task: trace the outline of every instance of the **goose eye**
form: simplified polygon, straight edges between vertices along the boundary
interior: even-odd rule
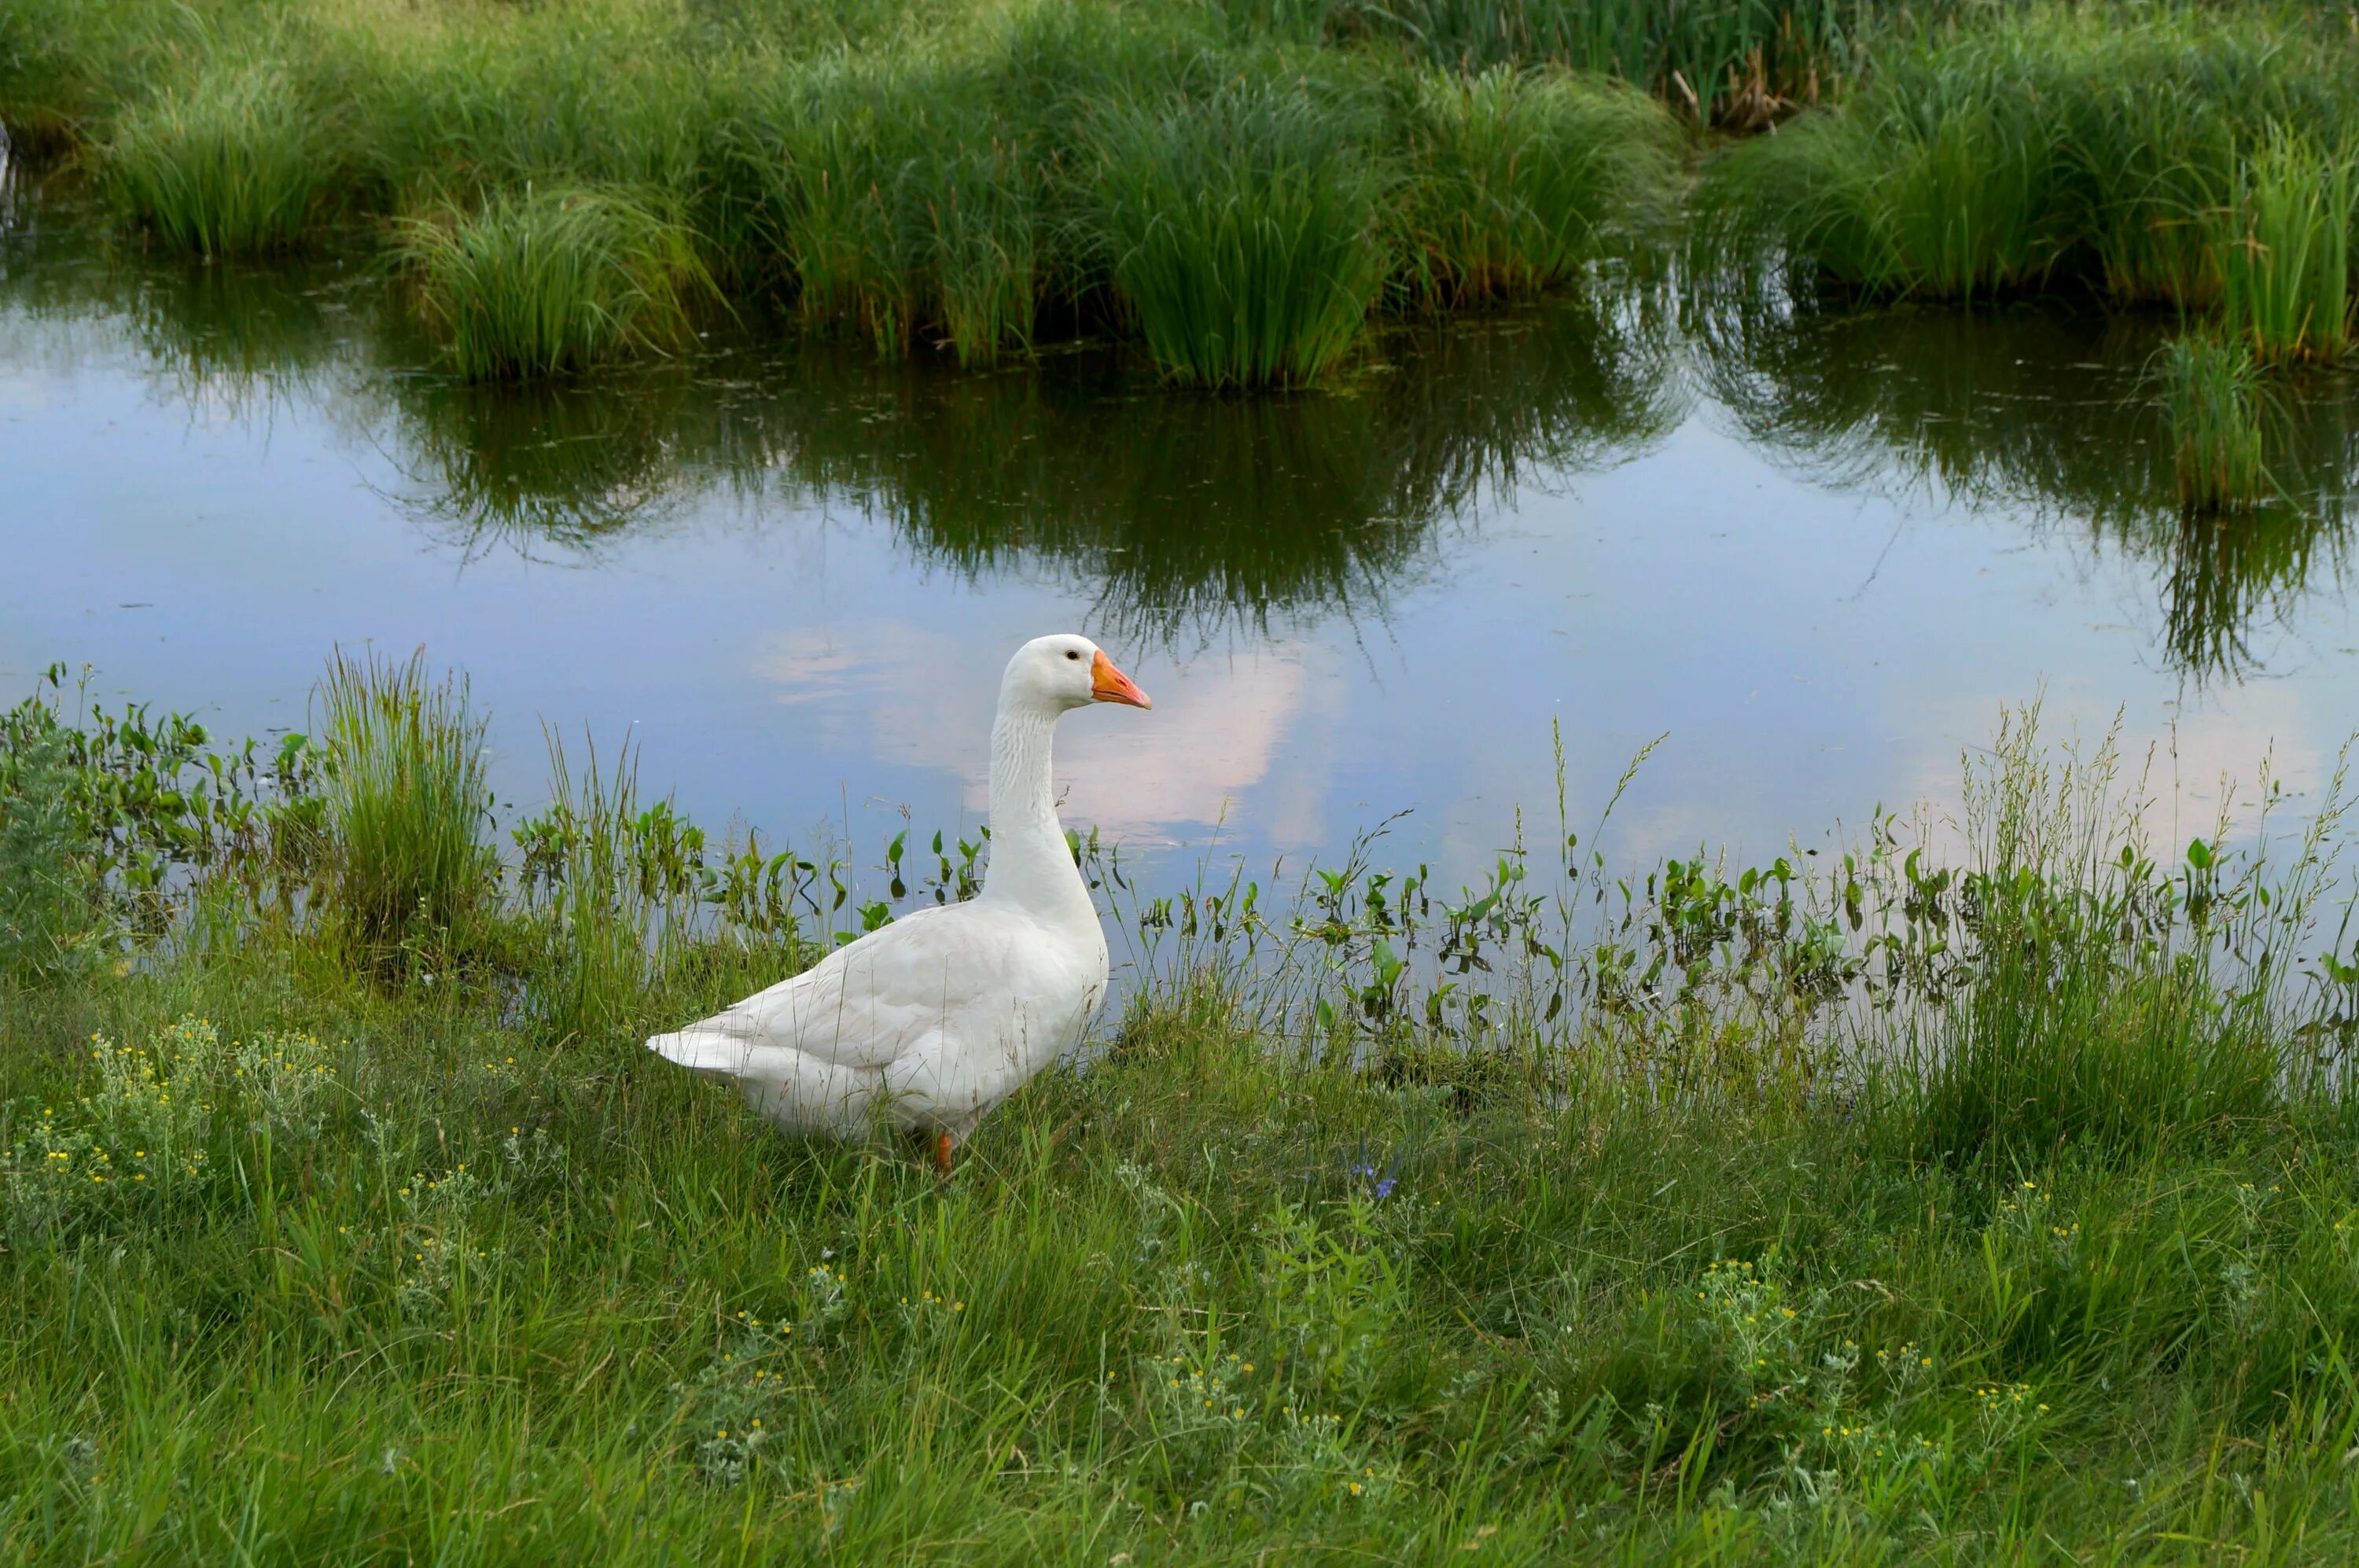
[[[1067,650],[1065,657],[1070,660],[1078,661],[1081,656],[1077,650]]]

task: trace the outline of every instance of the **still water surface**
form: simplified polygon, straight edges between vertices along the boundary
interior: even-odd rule
[[[492,723],[502,798],[529,805],[544,789],[543,728],[639,745],[642,779],[701,820],[877,846],[905,811],[923,831],[977,820],[997,670],[1015,643],[1049,629],[1090,632],[1157,698],[1155,712],[1089,711],[1060,732],[1069,822],[1095,823],[1177,877],[1214,841],[1251,861],[1333,854],[1355,831],[1404,810],[1382,859],[1475,876],[1528,811],[1543,843],[1557,817],[1551,722],[1562,726],[1574,824],[1591,822],[1635,751],[1664,736],[1615,814],[1612,850],[1630,862],[1706,844],[1758,858],[1887,806],[1955,800],[1961,751],[1989,740],[2001,707],[2044,691],[2049,731],[2101,732],[2117,712],[2189,823],[2267,756],[2302,807],[2359,719],[2359,637],[2343,588],[2359,400],[2326,381],[2288,400],[2277,461],[2288,498],[2248,522],[2183,522],[2140,371],[2166,323],[2119,325],[2053,310],[1722,314],[1646,290],[1388,334],[1370,364],[1325,392],[1248,399],[1176,394],[1109,349],[1059,349],[993,376],[889,364],[751,321],[689,358],[536,393],[469,390],[439,375],[378,276],[332,260],[258,271],[155,263],[107,244],[81,199],[18,184],[0,243],[0,695],[14,700],[52,659],[95,667],[94,691],[200,711],[230,735],[302,726],[308,690],[332,646],[367,644],[465,670]]]

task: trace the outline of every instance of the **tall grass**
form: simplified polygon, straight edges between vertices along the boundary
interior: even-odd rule
[[[378,199],[397,206],[423,190],[475,195],[531,185],[622,187],[686,199],[698,186],[716,128],[734,112],[741,65],[762,41],[726,19],[659,0],[571,0],[562,6],[449,5],[391,7],[334,5],[306,7],[303,34],[310,71],[324,91],[351,104],[351,156]]]
[[[71,805],[72,775],[64,732],[50,724],[11,724],[5,753],[0,755],[0,979],[21,973],[44,974],[70,963],[99,923],[91,893],[92,846]],[[10,719],[32,716],[21,708]]]
[[[107,119],[163,83],[183,79],[189,60],[206,41],[205,16],[178,0],[13,0],[0,11],[0,124],[5,125],[18,156],[56,154],[103,134]]]
[[[331,760],[324,823],[331,845],[328,909],[358,949],[380,963],[406,945],[462,950],[480,934],[480,924],[492,911],[496,864],[485,839],[491,805],[486,773],[484,719],[471,711],[463,681],[429,679],[421,649],[403,664],[336,653],[319,689],[321,732]]]
[[[171,246],[208,256],[240,256],[289,248],[301,242],[338,179],[334,160],[318,128],[320,109],[303,101],[288,71],[277,63],[223,63],[207,69],[186,89],[168,89],[119,119],[99,153],[104,181],[119,208]]]
[[[43,0],[38,27],[72,35],[52,63],[0,68],[0,113],[15,89],[60,122],[84,114],[109,125],[118,201],[179,244],[212,251],[290,244],[338,216],[396,212],[395,245],[466,376],[545,376],[678,337],[684,299],[715,283],[749,295],[777,289],[816,326],[851,325],[893,356],[945,349],[966,365],[1027,350],[1046,310],[1059,330],[1135,332],[1177,379],[1213,385],[1298,384],[1338,361],[1371,305],[1415,298],[1428,306],[1560,285],[1669,187],[1662,113],[1556,70],[1459,88],[1456,60],[1404,66],[1395,49],[1315,6],[1258,16],[1102,1],[1003,11],[958,4],[682,7],[654,0],[588,0],[560,7],[350,7],[221,0],[199,11],[108,0],[82,20]]]
[[[1666,119],[1634,92],[1557,73],[1527,73],[1502,66],[1468,80],[1426,80],[1407,194],[1410,288],[1431,302],[1532,295],[1562,284],[1605,251],[1627,242],[1629,223],[1646,214],[1669,185]]]
[[[1343,117],[1299,87],[1265,81],[1224,84],[1209,96],[1124,105],[1105,112],[1096,127],[1089,204],[1103,265],[1114,293],[1158,365],[1176,380],[1212,387],[1258,387],[1310,381],[1353,347],[1392,262],[1384,224],[1386,180]]]
[[[2056,758],[2037,745],[2037,708],[2009,717],[1988,757],[1967,772],[1967,800],[1974,858],[1962,890],[1980,961],[1973,984],[1929,1018],[1919,1094],[1910,1109],[1919,1151],[1942,1160],[1995,1156],[2004,1165],[2027,1165],[2071,1143],[2110,1149],[2147,1146],[2159,1138],[2273,1116],[2304,1061],[2284,1033],[2272,943],[2239,941],[2247,927],[2265,936],[2269,912],[2218,848],[2227,819],[2190,842],[2180,865],[2158,864],[2139,814],[2145,781],[2134,779],[2126,800],[2112,737],[2093,754]],[[2258,964],[2236,974],[2224,952],[2260,955]]]
[[[711,283],[689,231],[649,201],[620,191],[561,188],[495,194],[479,211],[410,219],[400,229],[403,258],[416,275],[421,306],[446,332],[452,363],[462,376],[475,380],[507,379],[575,372],[619,354],[667,347],[688,335],[692,303]]]
[[[2172,340],[2158,356],[2156,368],[2174,452],[2174,463],[2180,506],[2199,512],[2247,508],[2265,497],[2271,486],[2264,458],[2263,397],[2256,355],[2243,341],[2223,342],[2187,333]]]
[[[2258,147],[2238,165],[2223,209],[2212,216],[2212,243],[2224,331],[2249,343],[2256,354],[2266,361],[2341,358],[2352,346],[2350,249],[2354,223],[2359,222],[2359,158],[2350,143],[2330,147],[2296,127],[2274,122],[2264,130]]]
[[[2030,93],[2024,75],[2044,43],[2006,37],[1910,52],[1888,62],[1862,93],[1835,111],[1805,118],[1771,138],[1732,154],[1713,165],[1697,196],[1706,235],[1729,234],[1730,262],[1743,266],[1781,250],[1863,293],[1965,299],[2042,284],[2072,238],[2063,216],[2054,106]]]
[[[528,896],[538,900],[546,943],[529,1000],[536,1014],[560,1039],[607,1040],[639,1014],[649,985],[663,966],[669,944],[682,936],[696,888],[679,873],[682,847],[674,835],[679,825],[666,804],[644,811],[638,801],[636,757],[626,746],[609,771],[602,770],[594,745],[587,747],[586,770],[577,775],[557,736],[549,737],[550,802],[518,833],[527,852],[522,878]]]
[[[963,365],[983,365],[1029,342],[1042,278],[1042,174],[1029,129],[1001,114],[972,72],[935,67],[847,61],[829,64],[795,83],[776,137],[777,157],[760,168],[764,202],[793,273],[802,315],[813,324],[857,322],[883,352],[905,355],[920,336],[940,335]]]
[[[1368,0],[1319,6],[1327,34],[1388,45],[1445,68],[1479,70],[1503,64],[1554,63],[1614,75],[1665,98],[1693,122],[1756,130],[1795,102],[1814,102],[1856,67],[1870,38],[1899,23],[1939,20],[1963,8],[1936,0],[1698,0],[1675,5],[1636,0]]]
[[[1734,149],[1711,166],[1697,198],[1704,234],[1735,267],[1777,256],[1822,278],[1871,295],[1961,299],[2060,287],[2096,291],[2121,303],[2165,302],[2190,310],[2211,309],[2223,284],[2214,236],[2223,206],[2254,258],[2276,257],[2291,237],[2324,224],[2324,202],[2347,202],[2348,179],[2320,148],[2344,146],[2359,124],[2359,55],[2317,30],[2251,14],[2097,9],[2036,11],[1882,49],[1863,85],[1842,105]],[[2324,287],[2290,258],[2276,264],[2288,292]],[[2254,235],[2265,191],[2271,233]]]

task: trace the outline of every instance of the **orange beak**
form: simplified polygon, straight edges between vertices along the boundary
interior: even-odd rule
[[[1096,653],[1092,669],[1092,693],[1093,701],[1125,704],[1146,709],[1152,709],[1151,699],[1107,659],[1101,649]]]

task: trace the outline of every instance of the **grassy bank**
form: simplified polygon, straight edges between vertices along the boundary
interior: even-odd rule
[[[889,355],[944,350],[972,366],[1025,349],[1040,330],[1134,335],[1174,378],[1218,386],[1301,383],[1351,353],[1371,315],[1569,285],[1659,214],[1667,191],[1673,118],[1635,89],[1524,56],[1470,85],[1442,65],[1197,5],[746,5],[712,9],[639,0],[538,7],[113,1],[84,7],[27,1],[0,27],[0,117],[48,141],[78,144],[128,225],[161,245],[215,256],[286,251],[352,224],[397,237],[391,255],[465,376],[540,375],[668,342],[730,297],[789,299],[813,328],[855,332]]]
[[[654,1067],[636,1036],[801,962],[832,934],[970,887],[980,846],[900,842],[874,871],[708,840],[607,764],[572,757],[502,855],[383,853],[451,820],[481,740],[460,690],[405,669],[332,671],[321,740],[226,750],[181,721],[34,704],[7,717],[0,847],[10,896],[0,1073],[0,1542],[31,1563],[719,1561],[2344,1561],[2354,1544],[2359,1138],[2338,1073],[2359,977],[2322,887],[2334,821],[2273,863],[2215,846],[2152,857],[2108,755],[2066,765],[2019,722],[1969,775],[1962,848],[1940,869],[1887,822],[1838,867],[1672,862],[1623,882],[1579,850],[1503,862],[1496,884],[1454,899],[1349,860],[1298,897],[1219,887],[1146,900],[1105,853],[1082,845],[1132,963],[1132,996],[1084,1063],[1056,1068],[989,1122],[947,1187],[891,1148],[801,1146],[767,1132],[724,1092]],[[433,887],[393,952],[340,907],[364,865]]]
[[[2054,7],[1882,49],[1858,92],[1838,108],[1801,118],[1786,134],[1735,149],[1713,165],[1698,197],[1707,252],[1732,272],[1774,265],[1866,297],[1973,300],[2059,289],[2093,295],[2119,307],[2157,305],[2209,316],[2264,361],[2332,360],[2347,351],[2353,312],[2347,255],[2355,215],[2351,158],[2359,144],[2359,53],[2318,19],[2290,12]]]
[[[1372,316],[1569,288],[1656,229],[1674,200],[1676,128],[1788,129],[1713,160],[1696,201],[1710,268],[1740,272],[1783,262],[1864,294],[1965,299],[2061,287],[2214,314],[2266,362],[2337,358],[2350,344],[2349,238],[2359,203],[2359,52],[2326,6],[1897,4],[1636,5],[1593,0],[1151,6],[1122,0],[1053,5],[588,0],[561,6],[240,0],[21,0],[0,23],[0,114],[33,144],[79,146],[125,223],[161,245],[213,256],[288,251],[353,224],[379,235],[465,376],[538,376],[676,342],[725,299],[788,299],[813,328],[854,332],[888,355],[941,352],[977,366],[1074,330],[1136,337],[1174,379],[1218,387],[1304,383],[1352,354]]]

